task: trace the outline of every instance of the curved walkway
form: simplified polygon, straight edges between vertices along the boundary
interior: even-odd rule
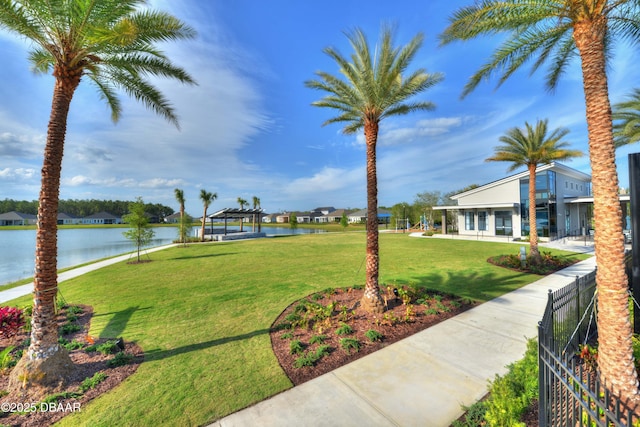
[[[521,358],[525,351],[527,339],[537,336],[537,325],[542,316],[549,290],[556,290],[568,284],[578,276],[586,275],[596,267],[595,256],[481,305],[319,377],[214,422],[211,427],[248,426],[378,426],[410,426],[447,427],[463,413],[462,405],[469,406],[486,395],[488,381],[505,372],[507,365]],[[59,273],[59,283],[105,266],[129,259],[132,255],[128,254]],[[29,284],[0,292],[0,303],[32,293],[33,284]],[[593,246],[560,241],[542,245],[580,252],[593,252]],[[150,252],[165,249],[173,244],[147,250]]]
[[[137,255],[135,252],[122,255],[67,270],[58,274],[58,283],[77,277],[91,271],[93,271],[109,265],[128,260]],[[34,285],[32,281],[31,283],[23,285],[3,291],[0,291],[0,303],[6,302],[25,295],[32,293]],[[145,249],[143,253],[150,253],[168,248],[176,245],[175,244],[171,244],[147,249]]]
[[[469,406],[483,397],[487,392],[488,381],[507,371],[506,366],[522,358],[528,338],[537,337],[537,324],[542,318],[549,290],[555,290],[565,286],[576,278],[592,271],[595,267],[595,256],[481,305],[319,377],[214,422],[210,427],[253,426],[358,426],[447,427],[463,413],[462,405]],[[591,252],[594,247],[579,245],[575,248],[566,245],[562,249]],[[546,246],[560,247],[561,241]]]

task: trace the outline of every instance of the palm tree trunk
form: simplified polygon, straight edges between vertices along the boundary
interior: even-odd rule
[[[384,305],[380,295],[378,279],[379,273],[379,258],[377,200],[377,179],[376,156],[376,148],[378,132],[378,123],[374,122],[366,121],[364,128],[366,144],[367,186],[367,218],[366,222],[367,226],[366,235],[366,280],[365,291],[361,301],[361,305],[366,311],[380,313],[384,311]]]
[[[615,151],[612,132],[612,119],[606,74],[604,41],[606,30],[606,18],[595,21],[581,21],[574,26],[574,37],[581,56],[589,140],[589,146],[594,202],[595,236],[595,252],[597,261],[598,323],[598,365],[600,376],[607,388],[634,406],[640,402],[638,391],[638,378],[634,365],[632,345],[632,332],[628,300],[628,285],[624,265],[624,246],[622,230],[621,208],[618,198],[618,180],[615,162]]]
[[[64,383],[73,369],[73,365],[66,350],[58,344],[58,329],[56,319],[57,273],[57,219],[61,170],[68,113],[73,94],[80,81],[80,75],[74,77],[67,75],[60,77],[61,73],[53,73],[56,77],[50,118],[44,154],[39,202],[36,239],[36,247],[34,281],[34,301],[31,325],[30,346],[11,373],[9,388],[12,392],[33,386],[54,387]]]
[[[528,165],[529,171],[529,225],[530,233],[529,237],[530,247],[530,259],[532,263],[537,264],[540,262],[540,256],[538,248],[537,218],[536,205],[536,164]]]

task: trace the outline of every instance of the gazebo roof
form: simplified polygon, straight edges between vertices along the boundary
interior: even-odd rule
[[[225,208],[214,213],[207,216],[209,218],[215,218],[236,217],[246,217],[254,215],[258,215],[262,213],[262,209],[247,209],[229,208]]]

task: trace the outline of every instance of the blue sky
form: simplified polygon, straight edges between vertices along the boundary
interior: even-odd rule
[[[340,125],[321,125],[336,112],[309,105],[324,95],[303,85],[320,70],[337,74],[337,66],[321,49],[331,45],[347,55],[351,54],[344,32],[359,26],[375,44],[382,23],[396,26],[396,44],[404,44],[420,31],[426,39],[411,68],[444,73],[444,81],[415,98],[436,103],[435,111],[415,113],[381,122],[378,152],[379,203],[383,205],[414,201],[417,193],[428,191],[450,192],[474,184],[482,184],[505,177],[509,164],[485,162],[507,129],[548,117],[550,128],[568,127],[571,147],[587,152],[587,136],[579,62],[573,62],[554,94],[547,93],[543,85],[544,69],[531,77],[527,66],[496,90],[497,79],[482,84],[462,101],[459,96],[468,79],[487,59],[500,40],[486,38],[440,47],[437,39],[455,9],[473,0],[429,1],[325,0],[321,2],[236,0],[232,1],[152,0],[153,7],[172,13],[198,30],[198,38],[162,46],[174,62],[189,71],[200,85],[191,87],[160,80],[155,82],[171,101],[180,119],[181,131],[122,93],[123,115],[118,124],[111,123],[109,111],[89,82],[82,82],[72,102],[67,132],[60,197],[64,199],[133,199],[140,195],[146,202],[161,203],[176,207],[173,188],[184,189],[188,212],[197,217],[202,209],[198,196],[201,188],[219,194],[209,212],[225,207],[236,207],[238,196],[250,201],[256,195],[267,212],[312,209],[319,206],[356,209],[366,206],[365,155],[362,135],[343,136]],[[44,142],[51,101],[53,77],[32,74],[26,59],[28,44],[0,32],[0,51],[3,57],[0,84],[0,199],[37,200]],[[628,47],[618,45],[609,73],[611,102],[621,102],[637,83],[637,55]],[[640,151],[638,144],[617,150],[617,162],[621,187],[628,187],[627,153]],[[588,156],[566,163],[570,166],[590,174]]]

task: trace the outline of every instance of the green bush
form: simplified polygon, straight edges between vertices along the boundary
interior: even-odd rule
[[[369,339],[371,342],[380,341],[383,337],[383,335],[377,331],[371,329],[365,332],[365,337]]]
[[[304,350],[304,346],[301,342],[300,340],[294,340],[290,342],[290,348],[289,352],[291,355],[296,354],[301,354]]]
[[[97,351],[104,355],[112,354],[117,352],[119,350],[117,345],[115,341],[110,340],[100,344],[96,344],[86,347],[86,352],[93,352]]]
[[[62,326],[59,331],[61,335],[65,335],[80,331],[82,329],[80,325],[73,323],[69,323]]]
[[[326,335],[315,335],[310,338],[309,342],[311,345],[316,344],[323,344],[327,338]]]
[[[98,372],[92,376],[94,377],[88,377],[83,380],[80,386],[80,389],[82,393],[94,388],[99,384],[104,381],[108,376],[102,372]]]
[[[341,323],[341,325],[338,329],[337,327],[336,331],[335,331],[337,335],[347,335],[353,333],[353,331],[352,327],[345,323]]]
[[[322,345],[317,348],[316,351],[308,352],[308,353],[297,358],[294,362],[294,367],[298,369],[307,366],[312,366],[319,360],[326,355],[330,354],[330,347],[327,345]]]
[[[343,338],[341,339],[340,340],[340,346],[349,354],[352,348],[356,352],[358,352],[361,346],[360,342],[357,339],[353,338]]]
[[[117,367],[126,365],[130,363],[133,358],[134,357],[130,354],[122,352],[120,352],[116,354],[114,358],[108,361],[107,362],[107,366],[110,367]]]

